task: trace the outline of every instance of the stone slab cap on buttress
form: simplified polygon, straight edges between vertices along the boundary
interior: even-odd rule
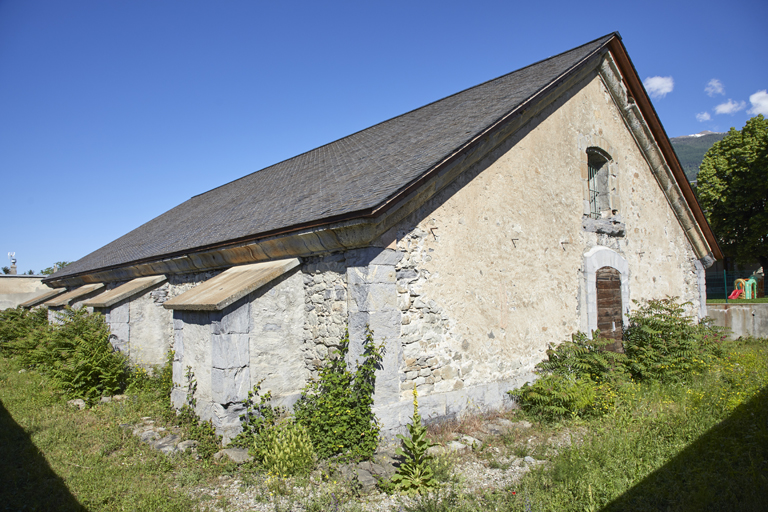
[[[95,283],[91,284],[87,284],[65,293],[54,298],[42,304],[47,307],[60,307],[69,305],[71,301],[103,288],[106,286],[102,283]]]
[[[220,311],[245,296],[286,273],[299,265],[301,261],[297,258],[272,261],[233,267],[198,286],[164,303],[163,307],[167,309],[210,311]]]
[[[131,297],[167,280],[163,274],[158,276],[149,276],[134,279],[118,287],[103,293],[85,302],[84,306],[103,308],[109,307],[127,298]]]
[[[20,304],[21,308],[31,308],[36,306],[44,302],[65,292],[67,290],[64,288],[57,288],[46,291],[39,295],[31,299]]]

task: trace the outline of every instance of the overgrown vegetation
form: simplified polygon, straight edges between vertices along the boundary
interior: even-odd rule
[[[684,306],[675,297],[646,301],[629,316],[629,325],[624,334],[624,353],[611,352],[605,348],[611,341],[600,338],[596,330],[591,339],[581,332],[574,335],[572,342],[564,343],[547,352],[548,359],[538,364],[537,371],[543,376],[533,383],[509,392],[527,413],[551,422],[568,417],[588,417],[612,412],[615,408],[618,389],[629,381],[651,381],[674,382],[689,379],[693,374],[702,372],[715,358],[722,357],[725,336],[722,330],[705,322],[698,323],[690,316],[686,315]]]
[[[262,380],[257,383],[243,402],[246,412],[240,417],[243,430],[231,443],[235,446],[249,448],[249,452],[270,474],[280,478],[303,474],[311,469],[315,461],[315,451],[305,427],[289,416],[285,408],[271,405],[272,396],[270,391],[261,394]]]
[[[372,331],[367,327],[363,348],[362,361],[358,361],[355,372],[349,370],[346,362],[349,346],[349,335],[347,331],[340,342],[340,347],[320,371],[319,379],[308,384],[294,408],[295,420],[305,427],[318,456],[324,459],[339,454],[346,454],[354,458],[370,458],[379,443],[379,426],[372,411],[375,380],[375,372],[382,360],[381,348],[375,345]]]
[[[684,314],[684,307],[674,298],[650,300],[630,315],[630,324],[624,335],[624,348],[626,355],[626,367],[635,379],[642,380],[675,381],[686,379],[695,372],[701,372],[713,359],[723,355],[722,344],[725,338],[722,330],[712,326],[706,322],[696,323],[693,318]]]
[[[625,381],[617,388],[616,409],[600,417],[566,419],[557,424],[539,424],[521,433],[516,443],[537,437],[552,438],[558,432],[583,432],[581,441],[562,447],[536,446],[533,455],[548,458],[549,463],[531,471],[511,488],[473,494],[456,489],[431,498],[425,498],[405,509],[414,512],[452,511],[463,512],[493,510],[501,512],[536,511],[547,512],[596,510],[607,511],[763,511],[768,488],[768,340],[747,339],[728,345],[722,357],[713,359],[701,373],[693,374],[685,381]],[[538,416],[526,415],[533,422]]]
[[[17,326],[4,328],[17,335],[5,343],[5,350],[15,355],[20,363],[29,368],[35,368],[51,377],[57,388],[63,391],[70,398],[79,398],[92,403],[103,396],[109,396],[122,392],[128,383],[129,371],[125,356],[114,351],[109,341],[110,332],[102,315],[89,313],[84,309],[75,310],[68,308],[58,313],[58,323],[39,322],[41,313],[36,312],[18,316],[8,322]]]
[[[18,353],[17,341],[26,338],[33,330],[45,327],[48,323],[47,314],[47,310],[43,308],[39,308],[31,311],[20,307],[0,311],[0,353],[7,355],[14,355]]]
[[[768,490],[768,359],[766,340],[723,341],[721,332],[686,318],[681,305],[672,299],[645,303],[632,315],[625,341],[626,355],[603,350],[608,341],[577,334],[571,342],[553,348],[539,367],[542,378],[519,395],[525,410],[516,413],[535,424],[529,429],[485,441],[483,448],[462,456],[496,469],[509,470],[510,459],[495,459],[500,454],[549,460],[509,488],[469,493],[443,459],[440,464],[426,454],[431,442],[420,417],[416,395],[409,435],[402,438],[400,469],[387,489],[408,493],[430,491],[401,506],[411,511],[634,510],[761,510]],[[178,416],[169,406],[172,352],[164,368],[132,369],[123,376],[129,400],[96,405],[82,411],[65,406],[71,393],[46,365],[29,362],[35,349],[46,355],[57,343],[40,337],[49,347],[31,347],[30,334],[60,329],[74,337],[102,339],[97,315],[71,315],[73,325],[47,326],[43,315],[11,310],[0,317],[0,473],[8,475],[0,489],[0,498],[8,509],[107,510],[187,510],[212,506],[227,510],[225,497],[208,503],[189,491],[199,486],[213,487],[236,466],[209,457],[221,447],[211,422],[201,422],[194,414],[195,376],[187,369],[189,403]],[[264,490],[264,499],[281,510],[355,510],[356,487],[312,474],[323,483],[314,497],[290,497],[315,466],[317,448],[307,425],[273,404],[271,395],[258,384],[245,402],[244,433],[236,439],[256,455],[258,465],[241,466],[237,477]],[[342,433],[363,432],[362,439],[375,427],[372,412],[373,373],[382,356],[368,332],[364,362],[351,372],[345,362],[349,341],[346,335],[337,354],[306,392],[314,401],[314,420],[326,416],[329,426],[314,425],[332,448],[339,415],[366,420]],[[119,424],[136,423],[148,415],[167,426],[181,425],[184,438],[198,438],[200,461],[189,455],[169,457],[150,449]],[[368,411],[351,412],[357,381],[366,382]],[[550,448],[530,442],[534,439],[562,438],[565,434],[573,441]],[[362,452],[345,448],[334,461],[363,457]],[[281,495],[280,508],[270,493]]]

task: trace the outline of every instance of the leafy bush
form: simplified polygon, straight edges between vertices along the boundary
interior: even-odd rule
[[[537,373],[544,374],[537,382],[509,392],[527,412],[539,416],[547,422],[565,417],[602,414],[616,409],[616,388],[630,377],[639,380],[678,381],[705,370],[712,360],[724,356],[724,329],[712,326],[706,321],[696,323],[694,318],[685,314],[685,306],[674,297],[647,301],[629,316],[629,326],[623,334],[624,355],[605,350],[609,340],[600,339],[598,331],[593,332],[593,340],[582,333],[575,334],[572,342],[566,342],[547,352],[548,359],[536,365]]]
[[[355,457],[370,458],[378,444],[379,428],[372,410],[375,379],[375,372],[382,360],[381,348],[375,345],[372,331],[367,327],[365,340],[363,344],[363,361],[359,363],[357,369],[353,374],[348,368],[345,360],[349,346],[349,336],[347,331],[340,343],[340,349],[336,351],[333,358],[321,369],[319,379],[308,384],[294,408],[295,420],[305,427],[319,457],[326,458],[343,452]]]
[[[398,433],[397,438],[401,439],[402,447],[397,448],[396,453],[404,459],[397,470],[396,474],[392,476],[391,481],[395,489],[410,494],[437,487],[438,483],[435,477],[431,462],[432,457],[427,453],[432,444],[426,437],[427,428],[421,423],[421,417],[418,411],[418,395],[415,387],[413,393],[413,399],[414,411],[411,423],[407,426],[409,433],[409,438]]]
[[[271,406],[271,391],[261,394],[262,379],[254,387],[243,402],[246,412],[240,416],[243,431],[232,440],[231,445],[249,448],[249,452],[273,474],[279,477],[291,476],[306,472],[314,463],[314,449],[306,429],[287,416],[287,411],[282,407]]]
[[[532,384],[526,383],[523,387],[509,392],[524,411],[539,417],[546,421],[555,421],[566,417],[599,415],[613,410],[616,395],[610,384],[626,379],[627,375],[625,368],[626,357],[622,354],[606,350],[606,346],[613,342],[599,337],[599,331],[594,331],[592,339],[588,338],[586,334],[579,332],[573,335],[573,341],[563,343],[547,351],[548,359],[536,365],[536,372],[544,376]]]
[[[255,439],[257,455],[269,472],[279,477],[287,477],[308,472],[314,464],[314,451],[312,443],[306,430],[303,426],[289,419],[264,430],[260,436]]]
[[[572,342],[562,343],[555,348],[547,351],[548,359],[539,363],[536,367],[540,372],[596,380],[611,380],[622,379],[626,373],[624,365],[626,358],[624,354],[613,352],[605,349],[607,345],[614,342],[600,337],[598,331],[593,331],[592,339],[582,332],[578,332],[572,336]]]
[[[676,297],[662,299],[649,300],[629,316],[629,326],[624,333],[624,346],[627,357],[627,368],[635,379],[644,380],[675,381],[687,378],[694,372],[702,372],[711,360],[723,356],[723,342],[725,337],[722,329],[710,326],[707,322],[696,323],[692,317],[685,315],[685,304],[681,304]]]
[[[511,396],[517,400],[523,410],[546,421],[553,421],[570,416],[586,416],[593,412],[597,396],[597,384],[590,379],[558,374],[547,374],[532,384],[526,383],[523,387],[509,392]]]
[[[43,308],[39,308],[31,311],[20,307],[0,311],[0,352],[12,355],[16,353],[19,348],[17,345],[19,341],[27,337],[30,333],[36,329],[42,328],[48,324],[47,315],[47,310]]]
[[[101,314],[88,312],[84,309],[75,310],[68,308],[60,313],[60,323],[55,325],[47,324],[31,331],[23,338],[13,344],[13,350],[24,365],[36,367],[41,371],[50,375],[57,387],[65,392],[71,398],[79,398],[92,402],[103,396],[113,395],[123,390],[127,383],[129,372],[126,357],[113,349],[109,341],[110,331]]]

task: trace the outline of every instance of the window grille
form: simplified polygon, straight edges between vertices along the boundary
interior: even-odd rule
[[[607,177],[608,167],[608,163],[611,159],[610,155],[600,148],[596,147],[587,148],[588,164],[588,189],[590,213],[590,217],[597,219],[601,218],[601,204],[604,210],[609,204]]]
[[[598,199],[599,193],[597,181],[597,175],[599,170],[599,166],[595,166],[591,158],[590,160],[588,170],[588,185],[589,193],[590,215],[591,217],[596,219],[600,217],[600,214],[598,206]]]

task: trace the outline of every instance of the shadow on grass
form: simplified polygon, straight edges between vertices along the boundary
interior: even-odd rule
[[[31,440],[29,435],[14,421],[0,400],[0,510],[25,511],[30,510],[85,511],[86,509],[72,496],[64,482],[51,468],[44,457]]]
[[[755,511],[768,511],[768,388],[764,388],[756,397],[740,406],[726,419],[705,433],[663,467],[656,471],[604,508],[602,512],[635,511]]]

